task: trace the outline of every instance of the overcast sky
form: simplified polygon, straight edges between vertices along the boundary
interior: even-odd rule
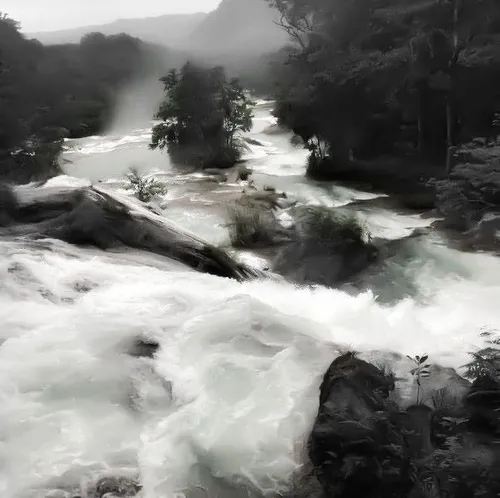
[[[12,18],[20,22],[22,26],[22,31],[27,32],[48,31],[109,22],[121,18],[146,17],[175,13],[207,12],[216,7],[220,0],[1,0],[0,11],[6,13]]]

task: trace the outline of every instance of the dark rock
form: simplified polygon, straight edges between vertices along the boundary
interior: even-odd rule
[[[495,220],[500,214],[500,151],[499,155],[486,164],[460,164],[456,166],[447,178],[435,182],[436,194],[436,205],[440,213],[445,216],[446,227],[463,232],[468,230],[471,237],[480,240],[486,238],[492,239],[499,223]],[[481,228],[478,224],[482,224]]]
[[[251,145],[260,146],[262,147],[264,145],[259,141],[249,137],[247,137],[243,140],[247,143]]]
[[[131,356],[139,358],[140,357],[153,358],[160,346],[157,342],[144,340],[145,339],[137,339],[133,344],[128,353]]]
[[[142,487],[137,483],[139,482],[127,477],[118,476],[114,477],[104,477],[97,481],[92,498],[103,498],[108,494],[118,497],[125,497],[123,498],[135,497]]]
[[[18,200],[14,192],[8,185],[4,184],[0,184],[0,226],[5,226],[11,223],[13,218],[17,212],[19,207],[18,204]]]
[[[216,168],[207,168],[203,170],[204,175],[205,174],[211,176],[214,181],[218,183],[221,182],[226,182],[228,179],[228,174],[220,169]]]
[[[420,458],[430,454],[433,450],[431,442],[431,423],[433,412],[433,410],[427,406],[422,404],[419,404],[408,407],[407,412],[409,415],[408,422],[409,420],[408,428],[411,432],[409,439],[411,447],[411,453],[413,457]]]
[[[407,495],[412,486],[408,459],[404,455],[405,442],[397,427],[398,420],[397,413],[392,414],[388,409],[389,405],[387,399],[394,386],[394,380],[373,365],[357,358],[354,354],[348,353],[336,359],[328,369],[320,388],[320,407],[309,441],[309,457],[316,470],[316,474],[327,497],[344,498],[373,497],[389,497],[400,498]]]
[[[335,181],[359,188],[363,190],[380,192],[394,195],[393,199],[402,207],[419,211],[423,209],[432,209],[435,205],[435,198],[434,187],[428,182],[433,178],[441,178],[445,176],[444,166],[433,164],[416,156],[403,155],[403,156],[382,157],[376,160],[368,161],[342,159],[333,161],[326,160],[312,168],[308,168],[308,173],[311,178],[321,181]]]
[[[238,167],[237,174],[238,179],[242,181],[247,181],[251,174],[252,174],[252,170],[246,166],[243,165]]]
[[[475,380],[470,389],[465,399],[465,404],[469,417],[468,426],[471,431],[488,438],[495,437],[500,437],[500,381],[492,376],[484,375]]]
[[[349,221],[332,210],[316,207],[308,207],[295,212],[295,227],[291,232],[291,242],[284,246],[275,259],[272,267],[275,272],[300,284],[316,284],[333,287],[345,282],[349,279],[363,270],[376,261],[378,253],[377,249],[371,242],[366,239],[362,229],[355,220]]]

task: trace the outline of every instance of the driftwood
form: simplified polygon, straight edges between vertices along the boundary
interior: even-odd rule
[[[122,246],[148,251],[178,261],[197,271],[240,280],[260,276],[257,271],[238,263],[223,251],[188,233],[166,219],[122,202],[108,193],[94,187],[89,187],[77,189],[21,188],[15,192],[6,186],[0,186],[0,236],[19,236],[35,238],[55,238],[72,244],[96,246],[104,250]]]

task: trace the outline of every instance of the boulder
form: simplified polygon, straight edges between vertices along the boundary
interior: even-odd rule
[[[234,278],[240,280],[261,275],[259,272],[234,261],[228,254],[180,228],[166,219],[149,213],[146,209],[136,209],[125,204],[105,191],[92,187],[84,189],[54,192],[36,189],[23,193],[23,201],[12,215],[7,227],[0,229],[0,235],[13,235],[40,238],[55,238],[76,245],[92,245],[104,250],[120,247],[130,247],[151,252],[178,261],[195,270],[223,277]]]
[[[484,375],[477,378],[473,383],[465,399],[465,405],[468,412],[468,424],[471,431],[483,437],[499,439],[500,435],[500,380],[491,375]]]
[[[12,220],[12,218],[18,210],[18,201],[16,196],[12,189],[8,185],[4,184],[0,184],[0,226],[4,226],[9,224]]]
[[[140,358],[153,358],[160,346],[157,342],[139,338],[134,341],[127,354],[133,357]]]
[[[238,167],[237,172],[237,176],[238,180],[245,181],[247,181],[252,173],[252,170],[246,166],[242,165]]]
[[[356,221],[327,208],[315,207],[299,208],[293,213],[294,221],[294,227],[291,231],[291,242],[284,246],[275,259],[272,267],[275,272],[299,284],[317,284],[330,287],[334,287],[347,281],[355,275],[364,270],[377,259],[378,250],[368,239],[362,228]]]
[[[226,182],[228,179],[228,174],[222,170],[217,168],[207,168],[203,170],[203,173],[212,177],[213,177],[216,182],[221,183]]]
[[[436,205],[440,213],[445,216],[446,227],[463,232],[469,230],[469,235],[478,240],[487,238],[492,239],[498,225],[497,219],[500,214],[500,155],[485,164],[473,164],[469,163],[457,165],[446,179],[435,182],[436,196]]]
[[[89,498],[129,498],[136,497],[141,489],[141,486],[136,479],[126,476],[111,476],[105,476],[92,480],[83,491],[83,495]]]
[[[320,388],[320,405],[309,441],[309,458],[315,469],[315,473],[323,488],[325,496],[339,498],[378,497],[389,497],[400,498],[407,495],[412,486],[408,460],[404,455],[405,442],[398,427],[398,412],[390,412],[389,394],[394,388],[394,380],[377,367],[360,359],[354,353],[348,353],[336,359],[331,365],[325,375]]]

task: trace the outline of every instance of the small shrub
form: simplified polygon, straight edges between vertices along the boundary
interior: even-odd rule
[[[128,182],[125,188],[133,191],[135,196],[142,202],[149,202],[154,198],[166,194],[167,190],[164,185],[154,178],[146,178],[145,176],[141,176],[136,169],[131,169],[130,173],[127,174],[127,180]]]
[[[466,371],[464,375],[467,378],[474,380],[483,377],[489,377],[493,379],[500,379],[500,337],[489,331],[485,331],[480,334],[486,341],[486,346],[468,354],[472,357],[472,361],[465,365]]]
[[[246,248],[273,245],[276,241],[275,237],[280,228],[277,221],[272,213],[260,207],[250,204],[246,205],[244,204],[236,203],[228,208],[229,228],[229,232],[231,243],[234,247],[242,247]]]
[[[301,218],[305,221],[301,225],[301,231],[305,231],[304,235],[314,237],[323,242],[342,240],[347,241],[349,240],[363,244],[371,242],[371,236],[360,223],[356,216],[349,214],[343,214],[334,210],[315,207],[305,208],[304,214]]]
[[[419,404],[422,402],[422,387],[421,382],[422,378],[430,377],[430,370],[431,365],[425,363],[428,359],[428,355],[411,357],[407,355],[407,358],[414,362],[416,366],[411,371],[410,369],[410,374],[416,379],[417,385],[417,392],[416,403]]]

